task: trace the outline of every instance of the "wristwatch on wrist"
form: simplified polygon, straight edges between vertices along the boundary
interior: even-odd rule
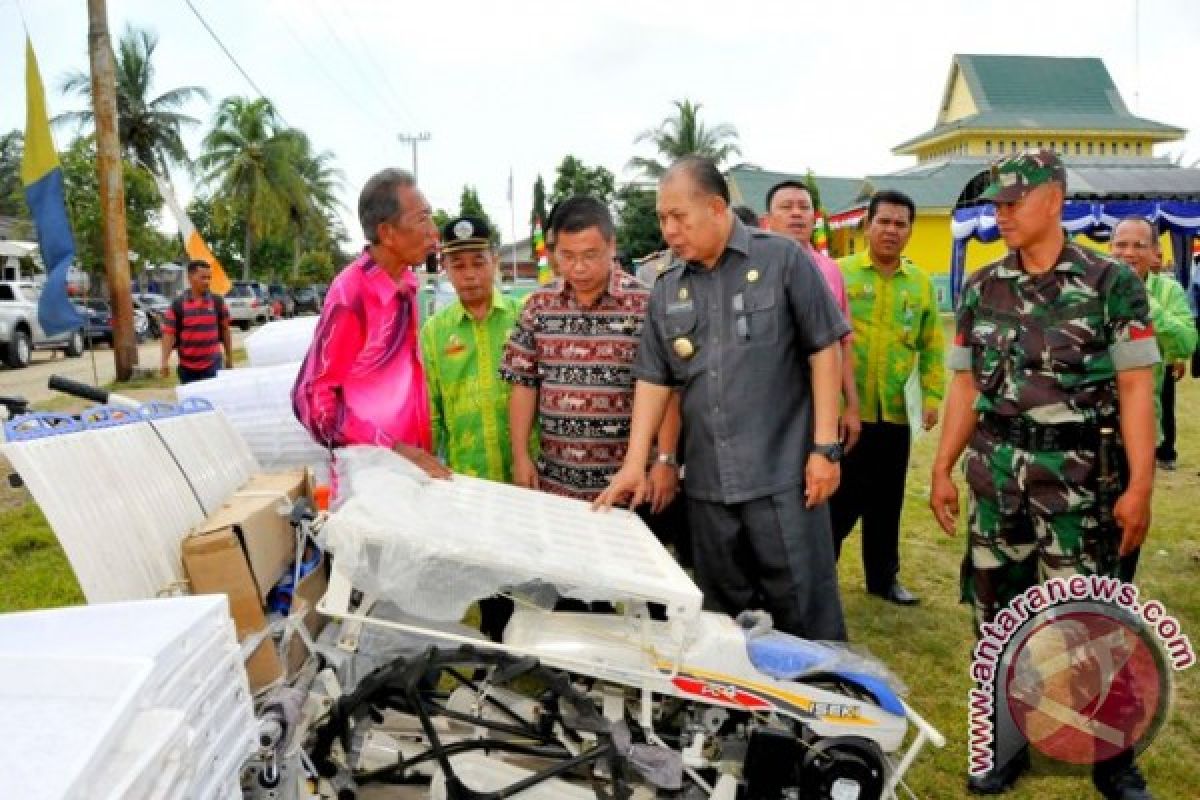
[[[844,453],[843,447],[840,442],[836,442],[829,444],[820,444],[814,443],[813,448],[813,452],[822,456],[832,463],[838,463],[841,459]]]
[[[677,468],[679,465],[675,455],[670,453],[659,453],[655,459],[656,463],[669,465]]]

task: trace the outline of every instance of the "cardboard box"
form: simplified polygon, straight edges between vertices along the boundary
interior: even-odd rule
[[[329,574],[329,562],[327,557],[323,557],[320,565],[312,572],[301,579],[294,595],[294,604],[301,599],[309,610],[304,617],[304,622],[310,636],[315,640],[327,622],[327,618],[316,610],[316,606],[328,588]],[[289,678],[294,677],[309,655],[308,651],[299,637],[293,635],[287,651],[288,671]]]
[[[183,565],[194,594],[221,593],[228,597],[239,641],[263,631],[267,624],[264,603],[267,594],[292,563],[295,553],[295,537],[287,518],[280,513],[281,501],[311,496],[311,479],[306,470],[285,473],[256,475],[184,540],[182,546]],[[251,688],[255,690],[281,677],[284,668],[272,640],[267,638],[246,662]]]
[[[239,642],[264,630],[267,624],[265,615],[245,553],[238,539],[227,526],[218,530],[189,537],[183,542],[183,563],[194,594],[224,593],[228,598]],[[251,688],[256,690],[281,676],[283,667],[272,641],[268,637],[245,662]]]
[[[241,542],[261,602],[265,603],[268,594],[295,559],[295,537],[286,515],[279,513],[285,499],[290,503],[301,497],[310,497],[310,477],[305,469],[275,474],[257,474],[196,529],[193,535],[203,535],[227,529]]]

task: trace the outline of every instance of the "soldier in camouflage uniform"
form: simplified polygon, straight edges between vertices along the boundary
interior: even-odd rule
[[[1011,253],[972,275],[964,287],[957,318],[956,336],[946,364],[954,373],[946,405],[944,429],[933,471],[930,506],[942,527],[952,535],[958,517],[958,495],[950,472],[964,450],[969,497],[969,554],[964,566],[964,596],[974,602],[977,629],[1026,589],[1052,577],[1079,574],[1116,575],[1118,556],[1141,544],[1148,528],[1155,439],[1152,366],[1159,361],[1144,285],[1126,265],[1067,241],[1060,227],[1067,173],[1056,154],[1045,150],[1012,156],[992,168],[992,182],[982,195],[996,203],[998,225]],[[1128,480],[1110,512],[1121,532],[1103,524],[1097,492],[1097,454],[1102,426],[1120,430],[1128,463]],[[1150,796],[1129,752],[1097,765],[1092,778],[1107,799],[1147,800]],[[997,794],[1007,790],[1030,764],[1026,746],[1017,756],[967,783],[973,794]]]

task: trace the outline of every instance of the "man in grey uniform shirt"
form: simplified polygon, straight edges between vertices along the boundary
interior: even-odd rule
[[[735,614],[754,607],[770,611],[778,629],[811,639],[845,639],[827,505],[839,479],[838,405],[841,375],[839,341],[850,330],[819,273],[792,240],[747,228],[730,213],[727,183],[709,159],[688,156],[675,163],[660,181],[657,204],[662,233],[677,260],[655,283],[633,375],[637,378],[629,449],[624,464],[595,504],[603,508],[631,497],[635,507],[646,493],[644,464],[673,388],[682,391],[687,478],[685,482],[697,580],[709,609]]]

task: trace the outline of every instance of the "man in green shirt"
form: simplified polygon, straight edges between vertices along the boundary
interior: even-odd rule
[[[861,518],[863,558],[867,592],[899,605],[913,605],[919,600],[899,582],[899,526],[912,439],[904,389],[916,368],[922,397],[922,425],[926,431],[936,424],[944,388],[943,337],[935,294],[928,275],[902,255],[912,232],[915,210],[912,199],[896,191],[880,191],[870,199],[866,221],[867,251],[841,259],[853,332],[855,379],[862,423],[858,445],[843,459],[841,484],[829,501],[836,552],[840,555],[841,544]]]
[[[490,231],[486,222],[469,216],[450,220],[442,229],[443,267],[459,299],[429,318],[421,329],[420,343],[428,384],[435,452],[455,472],[501,482],[511,482],[512,464],[509,448],[508,411],[509,385],[499,378],[498,370],[504,346],[520,312],[521,301],[506,296],[495,286],[496,260],[489,238]]]
[[[1145,284],[1152,326],[1162,359],[1153,366],[1155,385],[1154,394],[1160,447],[1163,437],[1164,410],[1161,402],[1164,384],[1172,381],[1171,364],[1189,358],[1196,345],[1197,335],[1184,289],[1174,280],[1153,270],[1161,257],[1157,231],[1151,222],[1141,217],[1129,217],[1119,222],[1113,232],[1111,247],[1112,255],[1129,265]],[[1133,581],[1141,548],[1137,547],[1121,559],[1118,576],[1127,581]],[[1174,469],[1173,460],[1168,467],[1159,459],[1159,468]]]
[[[499,366],[504,347],[521,311],[522,301],[504,295],[496,285],[496,258],[490,240],[490,229],[486,221],[473,217],[460,217],[446,222],[441,232],[443,267],[459,299],[427,319],[420,332],[420,342],[430,401],[434,451],[454,472],[501,482],[511,482],[512,472],[508,417],[509,385],[499,378]],[[480,630],[498,642],[513,610],[512,601],[500,595],[480,600]]]

